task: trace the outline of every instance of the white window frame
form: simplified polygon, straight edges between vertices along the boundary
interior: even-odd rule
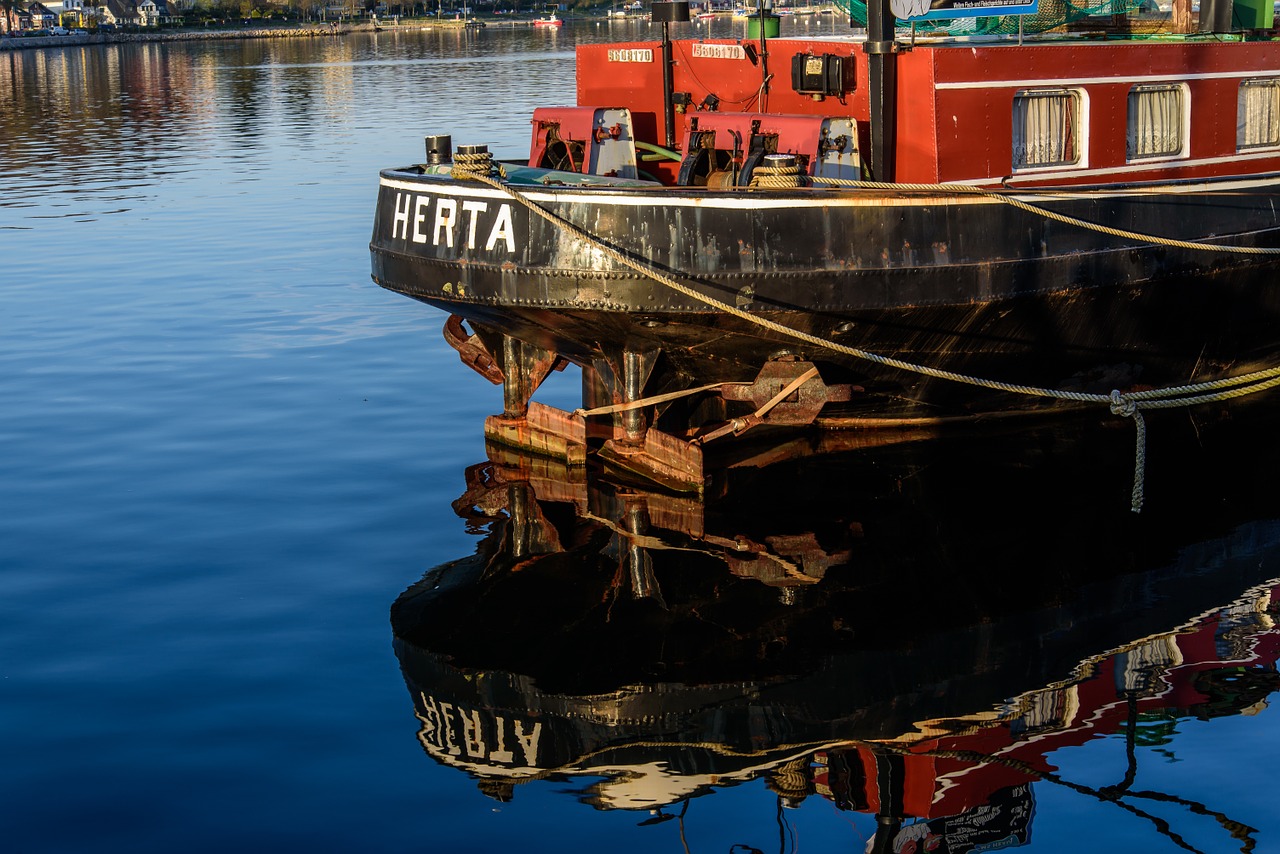
[[[1268,78],[1250,78],[1241,80],[1238,88],[1237,103],[1237,144],[1236,148],[1238,152],[1248,152],[1280,148],[1280,78],[1270,77]],[[1275,105],[1273,112],[1272,126],[1275,130],[1275,138],[1261,143],[1245,143],[1249,131],[1248,116],[1245,107],[1246,90],[1251,87],[1268,88],[1274,93]]]
[[[1088,168],[1088,122],[1089,108],[1088,93],[1083,89],[1072,87],[1037,87],[1029,89],[1015,91],[1011,105],[1012,130],[1011,137],[1011,160],[1013,173],[1065,171]],[[1019,100],[1051,95],[1056,96],[1069,96],[1074,102],[1073,126],[1074,134],[1074,158],[1068,161],[1045,163],[1018,162],[1018,126]]]
[[[1126,100],[1127,125],[1126,130],[1126,162],[1140,162],[1144,163],[1184,159],[1188,158],[1190,153],[1190,132],[1191,110],[1189,85],[1182,83],[1160,83],[1146,84],[1140,83],[1131,87]],[[1134,114],[1134,96],[1147,92],[1165,92],[1176,91],[1180,94],[1180,124],[1177,149],[1173,151],[1140,154],[1134,152],[1139,127]]]

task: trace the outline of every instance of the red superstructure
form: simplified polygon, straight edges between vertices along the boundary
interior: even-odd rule
[[[1280,76],[1280,53],[1271,42],[1069,40],[1022,44],[955,43],[918,45],[897,55],[895,180],[907,183],[979,182],[993,184],[1012,176],[1019,185],[1031,183],[1093,184],[1205,178],[1280,170],[1280,150],[1270,146],[1242,152],[1237,144],[1237,108],[1241,81]],[[862,136],[858,148],[867,150],[870,113],[867,60],[860,41],[768,39],[763,57],[757,41],[673,41],[673,87],[677,101],[675,139],[685,139],[691,122],[711,112],[850,117],[858,121]],[[578,104],[630,108],[638,139],[659,143],[665,136],[660,44],[653,41],[578,47]],[[1017,93],[1059,86],[1081,94],[1080,163],[1070,166],[1015,169],[1012,160],[1013,102]],[[1133,159],[1126,152],[1127,99],[1134,85],[1185,85],[1188,115],[1186,151],[1167,158]],[[794,64],[825,57],[837,57],[844,67],[842,91],[838,96],[795,91]],[[653,164],[664,180],[675,181],[677,163]],[[773,74],[768,86],[761,86],[764,74]]]

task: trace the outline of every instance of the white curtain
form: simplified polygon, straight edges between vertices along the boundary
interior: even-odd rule
[[[1237,143],[1239,149],[1280,145],[1280,82],[1272,80],[1242,81],[1238,90]]]
[[[1078,103],[1077,94],[1064,90],[1026,92],[1015,95],[1013,106],[1013,168],[1069,164],[1079,160],[1076,148]]]
[[[1183,146],[1183,122],[1184,114],[1182,86],[1137,86],[1130,90],[1128,98],[1128,159],[1179,154]]]

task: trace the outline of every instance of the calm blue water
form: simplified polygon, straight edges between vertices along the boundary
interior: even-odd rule
[[[1148,514],[1125,514],[1131,436],[1123,424],[1080,450],[1069,439],[1037,437],[1026,446],[890,452],[792,478],[810,490],[749,483],[694,528],[665,523],[659,498],[646,505],[655,533],[641,548],[603,508],[563,497],[590,491],[564,471],[518,488],[493,479],[467,522],[451,506],[467,490],[466,467],[486,461],[481,419],[501,407],[500,393],[461,365],[439,335],[444,316],[371,285],[367,247],[378,168],[418,161],[426,132],[521,154],[533,105],[574,102],[572,43],[608,37],[608,27],[582,24],[561,31],[409,32],[308,40],[105,47],[0,53],[0,617],[0,849],[8,851],[860,851],[874,843],[877,811],[905,820],[893,850],[966,850],[999,843],[1037,851],[1280,850],[1280,822],[1267,781],[1280,756],[1280,725],[1270,707],[1278,643],[1269,592],[1280,572],[1280,510],[1271,496],[1273,454],[1241,456],[1239,439],[1192,439],[1209,457],[1153,453]],[[576,402],[576,377],[557,375],[539,396],[559,406]],[[519,500],[542,509],[509,523]],[[615,38],[651,31],[617,23]],[[809,532],[808,551],[785,537]]]

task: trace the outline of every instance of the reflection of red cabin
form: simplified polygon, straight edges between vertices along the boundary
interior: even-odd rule
[[[1206,718],[1247,711],[1280,685],[1274,663],[1280,658],[1280,630],[1265,616],[1247,605],[1241,609],[1224,609],[1200,620],[1187,632],[1156,636],[1089,663],[1089,676],[1081,681],[1022,696],[1023,714],[994,723],[980,722],[961,733],[896,742],[893,752],[866,746],[818,753],[815,777],[816,791],[842,808],[865,812],[928,819],[958,815],[988,804],[995,792],[1035,781],[1039,773],[1056,770],[1046,758],[1055,751],[1128,729],[1133,716],[1148,713]],[[1280,588],[1265,590],[1253,601],[1270,602]],[[945,756],[952,753],[980,756],[992,761]]]

